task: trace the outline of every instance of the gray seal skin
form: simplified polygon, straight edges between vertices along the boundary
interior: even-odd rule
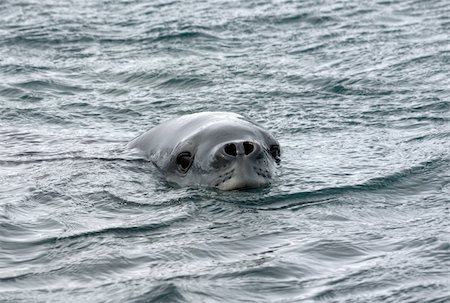
[[[266,130],[238,114],[225,112],[203,112],[181,116],[162,123],[131,141],[127,146],[131,149],[136,149],[143,154],[145,158],[152,162],[161,170],[168,181],[177,183],[182,186],[202,186],[213,187],[223,190],[231,190],[266,186],[272,182],[275,165],[280,162],[280,147],[278,141]]]

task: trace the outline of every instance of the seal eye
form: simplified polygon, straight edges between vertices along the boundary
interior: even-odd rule
[[[176,161],[176,163],[178,167],[178,170],[182,173],[186,173],[189,169],[192,164],[193,160],[193,158],[190,152],[182,152],[177,156]]]
[[[270,148],[270,153],[275,160],[277,164],[281,162],[280,155],[280,149],[279,145],[271,145]]]

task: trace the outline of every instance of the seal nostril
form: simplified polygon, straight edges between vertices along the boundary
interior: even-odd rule
[[[231,143],[227,144],[226,144],[224,148],[225,153],[234,157],[238,156],[237,155],[237,149],[235,144]]]
[[[253,143],[249,142],[245,142],[243,143],[244,149],[244,151],[245,155],[249,155],[250,154],[254,151],[254,147]]]

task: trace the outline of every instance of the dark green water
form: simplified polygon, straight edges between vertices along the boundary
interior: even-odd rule
[[[448,1],[171,1],[62,1],[2,0],[0,9],[0,302],[450,302],[450,6]],[[168,186],[149,163],[128,157],[122,150],[128,141],[163,120],[186,113],[218,110],[242,113],[271,130],[282,145],[282,161],[277,182],[269,188],[245,192],[220,192],[206,189],[180,188]]]

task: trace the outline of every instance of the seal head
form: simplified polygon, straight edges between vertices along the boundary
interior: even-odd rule
[[[178,117],[163,123],[138,137],[129,143],[127,147],[137,149],[143,153],[146,158],[154,163],[163,173],[168,181],[187,186],[197,185],[217,188],[223,190],[231,190],[266,186],[272,182],[275,167],[280,161],[280,147],[278,141],[268,132],[261,127],[238,114],[222,112],[205,112]]]

